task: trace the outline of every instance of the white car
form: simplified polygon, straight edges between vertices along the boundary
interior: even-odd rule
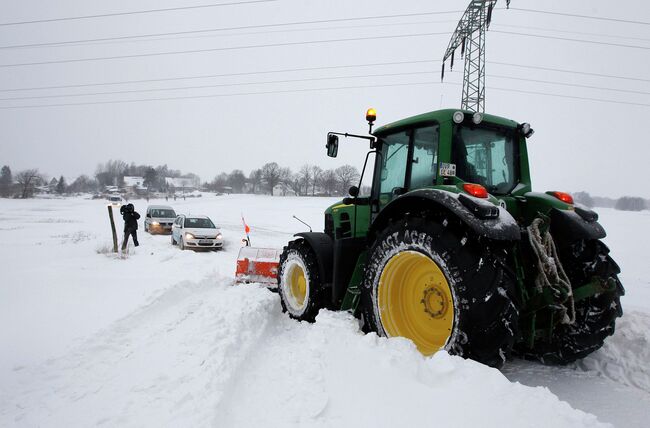
[[[149,205],[145,214],[144,227],[145,231],[151,234],[156,233],[171,233],[172,225],[177,216],[172,207],[163,205]]]
[[[111,205],[116,206],[120,206],[122,203],[122,199],[120,195],[116,195],[112,194],[114,195],[109,195],[109,197],[107,198]]]
[[[172,245],[178,245],[182,251],[187,248],[196,249],[212,249],[217,250],[223,248],[223,237],[221,232],[207,216],[193,216],[179,215],[172,225],[172,230],[171,241]]]

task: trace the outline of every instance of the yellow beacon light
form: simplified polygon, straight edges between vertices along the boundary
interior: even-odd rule
[[[369,133],[372,133],[372,128],[377,116],[376,110],[373,108],[369,108],[366,113],[366,120],[368,121],[369,127]]]
[[[373,123],[376,119],[377,115],[376,110],[373,108],[369,108],[366,113],[366,119],[369,123]]]

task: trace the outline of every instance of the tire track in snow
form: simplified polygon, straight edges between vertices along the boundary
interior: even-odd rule
[[[222,278],[218,280],[206,279],[197,283],[183,282],[170,288],[152,301],[88,340],[71,353],[39,367],[25,370],[24,379],[29,379],[0,409],[0,426],[89,426],[105,424],[112,426],[207,426],[213,421],[215,408],[229,388],[229,383],[264,333],[273,312],[279,311],[276,296],[258,287],[231,287],[231,279]]]

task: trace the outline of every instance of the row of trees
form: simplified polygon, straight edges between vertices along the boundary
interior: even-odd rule
[[[50,192],[61,194],[74,193],[100,193],[108,186],[124,187],[124,176],[136,176],[143,177],[143,185],[153,192],[165,192],[169,190],[164,177],[178,177],[189,178],[194,183],[194,187],[212,191],[221,191],[228,189],[235,193],[273,194],[279,192],[284,194],[291,193],[298,195],[345,195],[351,185],[358,183],[359,175],[358,169],[350,165],[344,165],[335,169],[323,169],[316,165],[303,165],[295,174],[289,167],[282,167],[276,162],[268,163],[246,175],[242,170],[236,169],[229,173],[218,174],[211,182],[202,184],[198,176],[194,174],[183,174],[178,170],[169,169],[166,165],[156,167],[144,165],[129,164],[120,160],[110,160],[97,166],[94,177],[80,175],[69,184],[64,177],[53,178],[49,181],[36,169],[29,169],[13,174],[9,166],[3,166],[0,172],[0,196],[28,198],[32,196],[38,188],[46,186]]]
[[[230,187],[234,193],[248,192],[253,193],[267,193],[273,195],[275,191],[280,190],[284,193],[291,192],[299,196],[310,195],[337,195],[346,194],[350,186],[357,183],[360,175],[356,167],[349,165],[344,165],[335,169],[323,169],[316,165],[303,165],[295,174],[289,167],[281,167],[277,162],[270,162],[257,169],[253,169],[247,177],[242,170],[236,169],[229,173],[222,173],[216,176],[211,182],[206,184],[207,190],[218,191]]]
[[[588,207],[598,207],[613,208],[624,211],[641,211],[648,208],[648,204],[646,200],[640,197],[625,196],[617,199],[607,198],[592,196],[586,192],[578,192],[573,195],[575,201],[585,205]]]

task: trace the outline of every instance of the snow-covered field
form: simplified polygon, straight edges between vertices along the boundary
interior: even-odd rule
[[[0,285],[0,426],[80,426],[208,426],[231,427],[262,426],[393,426],[570,427],[612,425],[620,427],[646,427],[650,416],[650,268],[646,260],[650,212],[629,213],[600,209],[601,219],[609,234],[606,241],[623,270],[621,277],[627,293],[622,303],[626,312],[614,335],[602,350],[573,366],[557,368],[516,360],[506,365],[502,372],[440,352],[431,358],[423,358],[408,341],[360,334],[356,320],[345,314],[322,311],[315,324],[293,322],[281,313],[277,295],[257,286],[233,286],[233,274],[242,231],[240,215],[245,214],[254,246],[280,247],[304,226],[290,217],[294,214],[322,231],[322,212],[334,199],[206,195],[202,198],[168,202],[180,213],[207,214],[222,227],[227,243],[225,251],[196,253],[172,247],[168,236],[151,236],[140,230],[141,245],[123,258],[113,256],[105,202],[76,198],[26,201],[0,199],[0,257],[2,269]],[[147,203],[136,201],[136,209],[143,214]]]

